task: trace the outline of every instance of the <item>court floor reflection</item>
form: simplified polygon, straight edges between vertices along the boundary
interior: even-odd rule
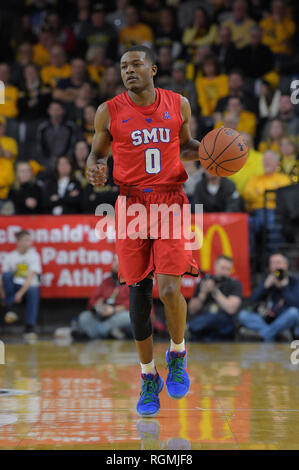
[[[51,341],[41,341],[34,345],[25,345],[21,343],[6,343],[6,364],[0,367],[0,449],[153,449],[183,449],[299,449],[299,378],[298,374],[299,366],[292,365],[290,361],[291,350],[289,344],[190,344],[188,368],[191,382],[190,393],[181,400],[170,400],[165,390],[160,394],[161,408],[159,415],[153,419],[141,419],[136,412],[136,404],[140,391],[140,374],[134,343],[118,341],[95,341],[88,343],[58,345]],[[155,343],[155,358],[160,374],[166,379],[167,371],[164,359],[168,343]]]

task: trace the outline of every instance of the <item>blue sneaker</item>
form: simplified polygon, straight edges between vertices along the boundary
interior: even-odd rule
[[[169,371],[166,382],[167,393],[170,398],[179,399],[184,397],[188,391],[190,386],[190,382],[187,371],[187,349],[183,352],[177,352],[168,350],[166,352],[166,361],[168,365]]]
[[[157,372],[156,375],[150,374],[141,374],[142,382],[142,387],[139,400],[137,404],[137,412],[139,416],[146,417],[151,417],[156,416],[159,411],[160,407],[159,393],[161,392],[164,386],[164,382],[162,378]]]

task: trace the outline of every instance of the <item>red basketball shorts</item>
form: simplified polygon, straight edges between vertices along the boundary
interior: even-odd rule
[[[116,249],[119,260],[119,279],[121,283],[125,282],[129,285],[136,283],[147,277],[151,273],[159,274],[178,275],[189,274],[198,276],[198,265],[191,250],[186,248],[187,239],[184,235],[182,214],[184,204],[189,205],[188,199],[182,189],[182,185],[161,185],[144,188],[121,188],[115,207],[116,217]],[[162,203],[167,209],[171,206],[176,209],[173,213],[169,211],[169,217],[164,217],[162,212],[157,211],[157,206],[161,207]],[[172,224],[176,224],[177,230],[181,225],[180,236],[178,239]],[[167,226],[169,226],[169,234],[167,234]],[[138,215],[139,223],[135,222]],[[175,217],[179,217],[174,221]]]

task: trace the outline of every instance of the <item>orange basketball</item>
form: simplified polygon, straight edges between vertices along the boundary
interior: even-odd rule
[[[199,149],[199,158],[202,165],[208,172],[216,176],[226,177],[232,175],[240,170],[245,163],[248,156],[248,147],[243,137],[235,130],[221,127],[221,128],[213,130],[206,134],[202,140]]]

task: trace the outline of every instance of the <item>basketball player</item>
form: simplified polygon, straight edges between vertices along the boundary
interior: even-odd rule
[[[153,79],[157,72],[154,55],[151,49],[144,46],[134,46],[122,55],[120,63],[122,80],[127,91],[100,105],[95,116],[95,134],[93,138],[92,149],[87,161],[89,182],[96,186],[105,184],[106,178],[106,163],[111,143],[114,162],[114,182],[120,186],[120,196],[126,196],[126,210],[134,203],[143,204],[148,212],[151,204],[179,204],[180,208],[189,203],[181,185],[187,180],[187,175],[180,160],[199,160],[198,153],[199,142],[191,138],[189,125],[191,112],[188,100],[180,95],[171,91],[155,88]],[[170,397],[177,399],[184,397],[188,391],[190,383],[187,371],[187,354],[184,338],[187,307],[186,302],[180,291],[181,276],[186,273],[198,275],[198,267],[190,252],[184,249],[184,240],[171,238],[121,239],[116,233],[116,248],[119,259],[119,281],[125,281],[130,289],[130,312],[131,324],[141,365],[141,392],[137,407],[138,415],[146,417],[156,416],[160,408],[159,393],[163,390],[164,382],[156,368],[153,357],[152,326],[150,316],[152,305],[153,274],[156,274],[160,298],[163,303],[170,336],[170,346],[166,352],[166,359],[169,371],[166,383],[167,392]],[[116,204],[116,230],[120,215],[119,198]]]

